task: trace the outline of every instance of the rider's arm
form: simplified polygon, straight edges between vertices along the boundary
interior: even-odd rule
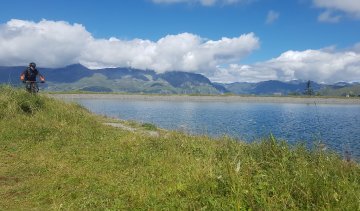
[[[26,70],[22,72],[20,76],[20,80],[23,82],[25,82],[25,78]]]
[[[42,83],[45,82],[45,77],[39,73],[39,76],[40,80]]]

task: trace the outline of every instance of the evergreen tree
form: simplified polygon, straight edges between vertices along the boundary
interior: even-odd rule
[[[308,82],[306,84],[306,88],[304,92],[304,94],[309,96],[314,95],[314,92],[311,85],[311,81],[309,79]]]

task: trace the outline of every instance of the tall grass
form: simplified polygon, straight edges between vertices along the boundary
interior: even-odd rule
[[[145,133],[128,131],[103,125],[103,119],[92,114],[77,104],[68,104],[40,95],[34,95],[7,87],[0,87],[0,210],[57,209],[79,210],[84,209],[132,209],[173,210],[177,209],[242,210],[360,210],[360,169],[357,163],[345,162],[335,154],[316,149],[310,151],[303,146],[290,147],[287,143],[271,137],[255,143],[247,144],[224,137],[216,140],[203,136],[192,136],[176,132],[162,132],[159,137],[149,136]]]

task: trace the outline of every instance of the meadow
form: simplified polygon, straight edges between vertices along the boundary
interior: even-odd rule
[[[345,160],[339,155],[326,150],[321,145],[311,150],[301,144],[292,146],[271,136],[253,143],[246,143],[223,137],[215,139],[204,136],[194,136],[175,131],[166,131],[149,124],[138,124],[95,115],[77,104],[67,103],[41,95],[32,95],[22,90],[4,86],[0,88],[0,198],[0,210],[26,210],[30,209],[49,210],[69,209],[74,210],[112,209],[169,210],[179,209],[194,210],[360,210],[360,168],[358,163],[349,159]],[[110,122],[123,124],[134,129],[134,131],[103,124]]]

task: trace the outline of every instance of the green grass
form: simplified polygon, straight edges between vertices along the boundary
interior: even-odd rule
[[[157,130],[157,129],[156,125],[149,123],[144,123],[141,125],[144,129],[149,130]]]
[[[179,210],[299,210],[360,210],[360,166],[354,162],[346,162],[334,154],[316,149],[309,151],[303,146],[291,147],[287,144],[272,137],[252,144],[237,142],[226,137],[215,140],[204,136],[192,136],[177,132],[162,131],[158,137],[149,136],[145,133],[128,131],[103,125],[104,117],[95,116],[77,104],[68,104],[39,95],[31,95],[21,90],[17,90],[7,87],[0,87],[0,210],[24,210],[35,209],[42,210],[57,209],[76,210],[108,209],[119,210],[124,209]],[[150,126],[153,131],[158,128]]]

